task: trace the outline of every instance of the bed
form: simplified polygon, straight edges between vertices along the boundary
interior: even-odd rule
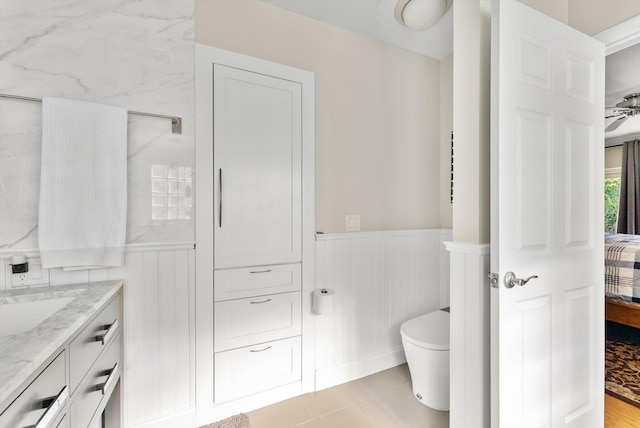
[[[640,328],[640,235],[610,234],[605,234],[605,291],[606,299],[605,316],[607,320],[637,328]]]

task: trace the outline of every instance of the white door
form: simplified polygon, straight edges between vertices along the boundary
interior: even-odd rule
[[[603,210],[603,170],[604,46],[599,42],[513,0],[492,1],[492,218],[491,271],[498,274],[496,288],[492,288],[492,427],[599,427],[603,426],[604,361]],[[537,275],[526,284],[507,288],[504,283],[509,271],[522,280]]]
[[[216,269],[234,267],[300,262],[301,258],[301,84],[287,80],[216,64],[213,69],[214,95],[214,253]]]

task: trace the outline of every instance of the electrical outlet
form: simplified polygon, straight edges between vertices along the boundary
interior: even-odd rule
[[[41,264],[41,260],[38,258],[27,258],[28,267],[28,271],[15,274],[10,273],[11,269],[7,264],[7,271],[11,277],[11,287],[22,287],[46,285],[49,285],[49,269],[42,269]]]
[[[346,218],[346,231],[349,232],[355,232],[360,231],[360,215],[347,215]]]

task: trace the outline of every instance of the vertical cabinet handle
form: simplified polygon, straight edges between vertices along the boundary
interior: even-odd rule
[[[219,168],[219,228],[223,227],[222,226],[222,170],[223,169]]]
[[[57,396],[50,400],[45,400],[45,403],[48,403],[48,406],[45,411],[40,418],[32,428],[45,428],[49,427],[51,423],[55,418],[63,407],[65,402],[68,397],[68,390],[66,386],[62,388],[62,389]]]

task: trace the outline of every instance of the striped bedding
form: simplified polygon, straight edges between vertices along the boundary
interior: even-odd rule
[[[605,234],[605,292],[607,297],[613,297],[635,302],[640,304],[640,235],[610,234]]]

